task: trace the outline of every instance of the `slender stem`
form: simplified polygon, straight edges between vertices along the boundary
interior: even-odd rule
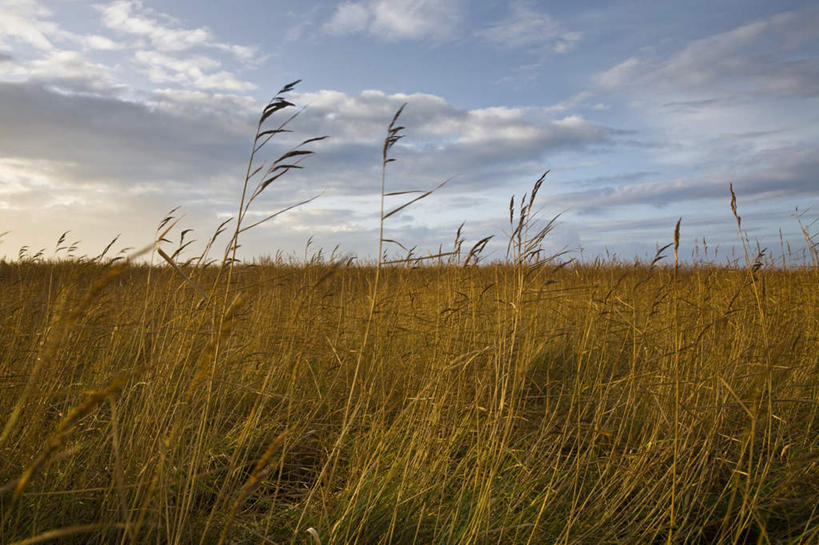
[[[228,251],[231,252],[231,265],[230,270],[232,270],[232,266],[235,261],[235,257],[237,249],[238,236],[241,230],[241,225],[244,214],[245,203],[251,170],[257,149],[256,146],[261,128],[261,118],[257,125],[257,131],[252,143],[243,186],[234,233],[228,245]],[[227,251],[223,262],[223,266],[227,257]]]

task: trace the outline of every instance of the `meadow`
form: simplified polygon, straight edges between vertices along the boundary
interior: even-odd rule
[[[536,190],[510,204],[510,250],[505,261],[481,261],[481,242],[467,249],[460,240],[436,258],[363,263],[325,258],[240,264],[234,257],[244,212],[264,187],[265,177],[253,185],[252,156],[237,221],[221,262],[177,261],[175,253],[151,246],[161,266],[124,258],[0,261],[0,543],[264,543],[455,544],[819,543],[819,271],[815,244],[804,266],[781,266],[745,244],[746,258],[733,266],[681,261],[675,256],[680,234],[650,262],[574,261],[567,256],[543,256],[542,243],[551,225],[533,221]],[[383,156],[385,170],[400,132],[396,117],[388,129]],[[157,238],[169,238],[181,228],[168,216]],[[266,130],[263,113],[253,150]],[[381,210],[382,226],[393,212]]]

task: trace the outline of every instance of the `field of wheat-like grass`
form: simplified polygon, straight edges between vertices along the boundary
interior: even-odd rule
[[[375,267],[325,264],[236,266],[229,287],[222,279],[211,304],[173,269],[75,263],[12,263],[0,265],[0,414],[4,415],[0,432],[1,542],[9,543],[57,529],[60,542],[269,543],[354,543],[662,543],[814,543],[819,539],[819,338],[819,270],[731,269],[705,265],[682,268],[614,265],[530,266],[525,264],[383,268],[376,300],[372,301]],[[216,280],[215,268],[188,271],[198,285]]]

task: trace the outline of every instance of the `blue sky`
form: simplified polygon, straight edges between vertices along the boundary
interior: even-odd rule
[[[277,253],[300,255],[311,236],[312,246],[372,257],[377,244],[380,145],[393,112],[405,101],[406,138],[397,145],[388,178],[388,190],[425,189],[453,176],[441,191],[387,221],[387,237],[424,250],[450,245],[461,222],[469,242],[495,234],[494,257],[502,257],[510,196],[525,192],[546,168],[551,170],[540,196],[540,218],[562,215],[547,247],[589,257],[613,253],[625,259],[648,255],[671,239],[676,218],[682,217],[682,252],[688,256],[703,239],[724,258],[738,239],[730,209],[728,183],[734,184],[747,233],[778,254],[781,234],[795,249],[805,246],[793,215],[797,208],[811,222],[819,202],[819,9],[809,2],[574,2],[430,0],[163,2],[128,0],[94,3],[71,0],[0,0],[0,234],[0,255],[16,256],[21,245],[52,255],[58,236],[69,229],[68,242],[80,240],[78,253],[96,254],[118,233],[117,248],[148,243],[165,212],[178,205],[195,239],[206,241],[220,222],[234,214],[256,117],[269,96],[288,81],[303,79],[290,98],[305,109],[271,153],[311,136],[330,135],[312,148],[318,153],[266,191],[253,212],[255,218],[320,193],[320,198],[252,231],[242,240],[244,257]]]

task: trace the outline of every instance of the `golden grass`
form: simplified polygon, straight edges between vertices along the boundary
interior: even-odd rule
[[[375,268],[325,265],[236,266],[229,292],[238,296],[227,312],[201,303],[201,295],[170,268],[127,267],[90,300],[83,294],[108,273],[102,265],[87,263],[38,264],[17,262],[0,265],[1,415],[20,414],[0,444],[0,473],[3,543],[66,528],[88,528],[82,542],[311,542],[318,535],[323,543],[660,543],[815,543],[819,535],[819,435],[816,431],[819,396],[817,269],[751,271],[705,266],[669,268],[605,265],[563,267],[508,265],[383,268],[375,311],[370,315]],[[209,285],[215,269],[189,269],[196,284]],[[368,321],[369,340],[360,352]]]

